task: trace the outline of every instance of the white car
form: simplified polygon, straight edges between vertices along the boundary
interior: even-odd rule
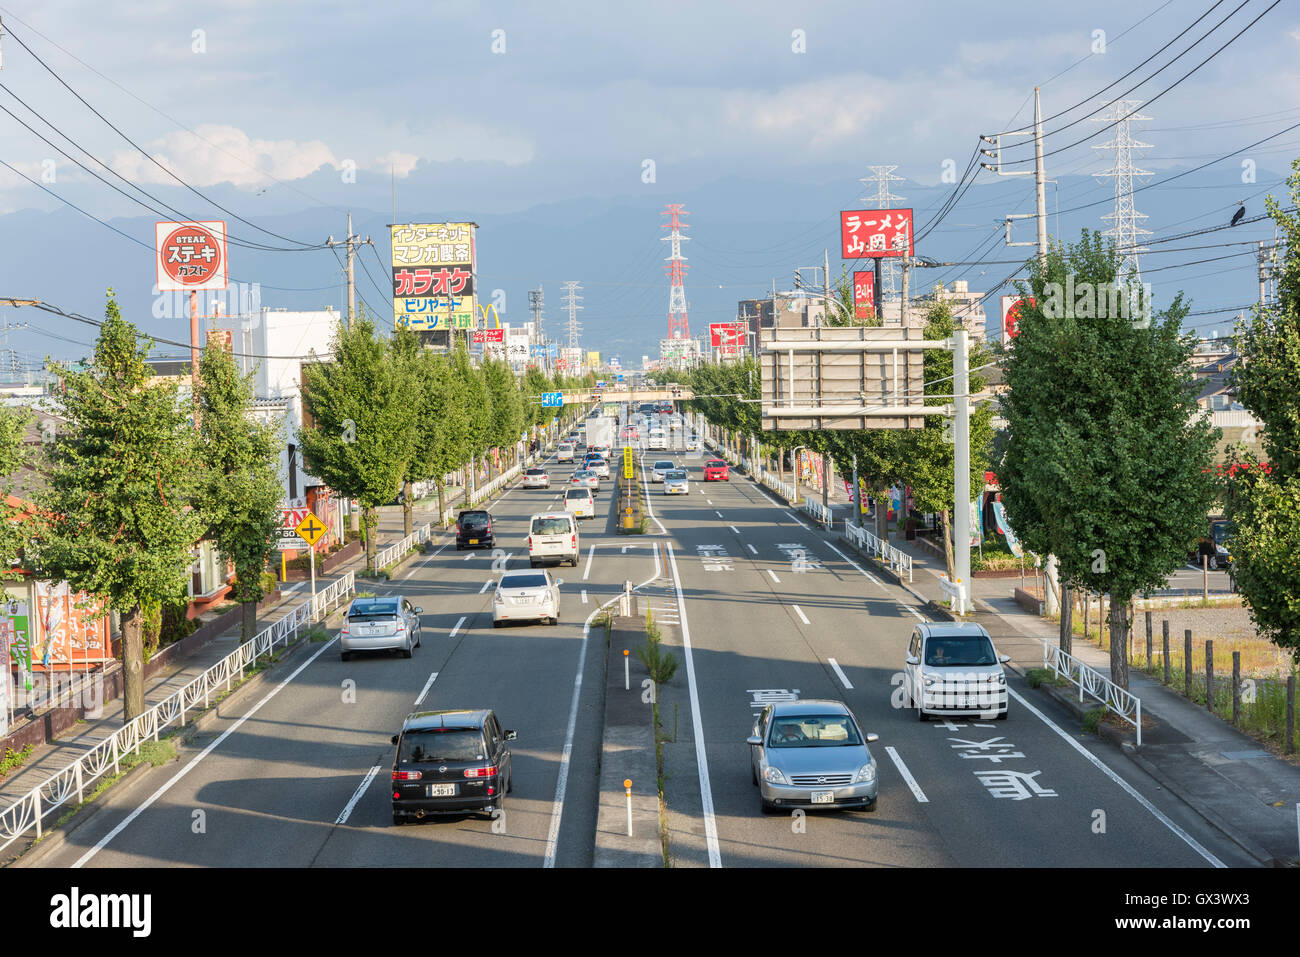
[[[665,495],[676,494],[689,494],[688,476],[686,471],[682,469],[674,469],[666,472],[663,479]]]
[[[559,621],[560,605],[559,582],[553,580],[547,570],[507,573],[503,575],[494,594],[493,605],[493,625],[498,628],[505,622],[522,620],[535,621],[557,625]]]
[[[600,478],[597,473],[589,469],[583,468],[574,472],[570,480],[573,487],[587,488],[591,490],[593,497],[599,495]]]
[[[610,470],[608,462],[604,457],[588,457],[586,464],[586,468],[594,472],[601,478],[610,478]]]
[[[568,488],[565,493],[565,510],[579,518],[590,518],[595,516],[595,502],[590,489],[586,488]]]
[[[535,567],[543,561],[556,560],[576,567],[579,560],[579,541],[577,521],[573,515],[566,511],[535,514],[531,516],[528,539],[530,566]]]
[[[522,484],[524,488],[550,488],[549,476],[542,468],[530,468],[525,471]]]
[[[671,460],[659,460],[654,462],[651,472],[651,481],[656,482],[664,482],[666,473],[679,469],[677,464]]]
[[[692,432],[685,440],[685,447],[687,451],[700,451],[700,442],[698,436]]]
[[[652,427],[647,437],[646,446],[647,450],[667,450],[668,446],[666,434],[662,428]]]
[[[564,442],[559,445],[556,454],[556,459],[557,463],[573,462],[575,457],[575,448],[573,443],[569,442]]]
[[[998,655],[987,631],[978,624],[936,622],[919,624],[914,629],[909,642],[904,671],[904,686],[907,705],[916,709],[919,721],[925,721],[930,716],[950,717],[955,716],[1006,719],[1009,697],[1003,664],[1010,660],[1008,655]]]

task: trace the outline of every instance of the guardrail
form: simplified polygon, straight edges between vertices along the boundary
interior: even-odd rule
[[[183,726],[188,712],[208,707],[213,694],[230,688],[256,660],[297,634],[299,629],[325,615],[355,590],[355,573],[349,572],[269,626],[173,694],[130,721],[71,764],[47,779],[0,813],[0,851],[33,830],[36,838],[42,837],[44,818],[73,800],[83,802],[88,789],[108,773],[118,774],[122,758],[148,740],[158,740],[160,731],[172,725]]]
[[[411,534],[403,538],[396,543],[381,550],[376,553],[375,564],[375,569],[381,569],[397,561],[402,557],[412,548],[428,540],[431,534],[431,523],[426,523]]]
[[[1057,677],[1063,677],[1079,689],[1079,702],[1083,701],[1085,693],[1104,705],[1136,728],[1136,743],[1139,748],[1142,744],[1141,699],[1115,684],[1107,677],[1051,643],[1046,639],[1040,639],[1043,644],[1043,668],[1051,668]]]
[[[801,507],[803,511],[818,521],[828,529],[833,526],[833,518],[830,510],[822,505],[822,503],[806,496],[805,497]]]
[[[905,571],[908,583],[913,582],[913,564],[912,557],[888,542],[875,535],[864,527],[853,525],[850,519],[844,519],[845,536],[859,548],[870,553],[886,562],[894,573],[901,579]]]
[[[516,465],[496,477],[480,488],[476,488],[469,498],[469,505],[476,505],[492,495],[500,488],[521,473],[521,465]]]

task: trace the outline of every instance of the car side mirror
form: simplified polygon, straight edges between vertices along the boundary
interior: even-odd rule
[[[754,746],[761,746],[762,742],[761,736],[753,735],[747,739],[747,744]]]
[[[906,659],[906,664],[911,665],[918,665],[920,662],[918,656],[908,656]]]
[[[505,730],[505,740],[510,741],[517,740],[517,732],[514,730]]]
[[[555,579],[554,583],[558,588],[558,586],[563,584],[564,583],[564,579],[560,578],[556,578],[558,579]]]
[[[416,615],[422,615],[423,611],[421,607],[416,607],[414,610]]]
[[[867,743],[876,743],[879,739],[879,735],[875,733],[869,733],[865,736]]]
[[[1004,664],[1009,662],[1011,660],[1009,655],[1005,654],[1001,654],[999,657],[999,661]]]
[[[391,743],[395,745],[398,743],[398,738],[399,736],[395,734],[391,738]]]

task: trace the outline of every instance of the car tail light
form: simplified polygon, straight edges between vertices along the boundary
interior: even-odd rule
[[[497,766],[485,766],[487,767],[465,769],[464,774],[465,778],[483,778],[497,776]]]
[[[422,772],[418,771],[398,771],[396,770],[392,772],[392,780],[420,780],[422,777]]]
[[[404,620],[399,619],[396,624],[396,631],[402,631],[406,630],[406,624]]]
[[[401,798],[401,796],[400,792],[395,791],[393,794],[393,799],[397,800]]]
[[[577,544],[577,537],[574,533],[571,537],[571,545],[576,548]]]

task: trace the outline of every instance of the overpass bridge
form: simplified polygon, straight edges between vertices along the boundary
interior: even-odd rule
[[[563,393],[563,401],[565,405],[574,404],[586,404],[592,402],[627,402],[632,404],[659,401],[683,401],[693,398],[691,390],[684,388],[661,388],[641,389],[621,388],[615,389],[570,390]]]

